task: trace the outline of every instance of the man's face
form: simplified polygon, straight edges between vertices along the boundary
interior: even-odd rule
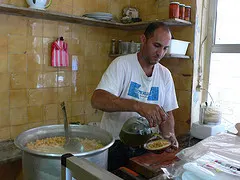
[[[145,36],[144,37],[142,41],[143,45],[143,56],[146,61],[150,64],[153,65],[157,63],[163,58],[167,51],[171,40],[171,34],[161,28],[159,28],[155,30],[152,36],[150,36],[147,40]]]

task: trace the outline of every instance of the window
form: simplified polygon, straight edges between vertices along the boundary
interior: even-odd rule
[[[212,97],[215,103],[220,104],[223,113],[223,117],[222,122],[227,126],[231,126],[235,124],[240,121],[240,33],[240,24],[238,21],[239,17],[238,16],[240,4],[240,0],[211,0],[209,9],[211,14],[210,15],[212,18],[212,22],[208,24],[213,27],[209,28],[208,36],[209,35],[214,38],[211,39],[209,57],[210,61],[209,68],[209,73],[208,90]],[[209,95],[208,100],[209,102],[211,99]]]

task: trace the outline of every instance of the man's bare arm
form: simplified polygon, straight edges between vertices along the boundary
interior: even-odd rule
[[[94,91],[91,101],[92,107],[103,111],[110,112],[136,112],[147,119],[149,121],[150,125],[150,126],[154,126],[161,123],[161,122],[165,116],[164,112],[162,110],[158,105],[141,102],[131,99],[126,99],[118,97],[104,90],[99,89]]]

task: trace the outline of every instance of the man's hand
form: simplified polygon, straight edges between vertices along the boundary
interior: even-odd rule
[[[171,143],[170,149],[169,147],[166,151],[168,152],[172,152],[179,148],[179,144],[177,140],[175,135],[172,133],[167,134],[169,135],[164,135],[162,136],[166,139],[168,139]]]
[[[162,122],[167,120],[167,118],[166,114],[160,106],[156,104],[151,104],[139,102],[138,105],[137,111],[139,114],[147,119],[151,127],[156,126],[161,124]]]

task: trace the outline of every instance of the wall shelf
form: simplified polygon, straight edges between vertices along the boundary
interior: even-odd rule
[[[186,59],[190,59],[190,56],[185,55],[171,54],[167,54],[162,58],[169,58],[167,59],[173,58]],[[122,55],[124,54],[109,54],[109,57],[117,57]]]
[[[141,30],[146,28],[149,23],[157,21],[159,22],[163,22],[170,26],[188,26],[192,24],[191,22],[175,18],[175,19],[158,20],[152,21],[140,22],[136,23],[126,24],[116,22],[108,21],[103,21],[89,18],[85,17],[67,14],[42,10],[33,9],[29,8],[12,6],[13,5],[0,4],[0,13],[3,14],[13,15],[34,18],[43,19],[47,20],[62,21],[70,23],[74,23],[92,26],[104,27],[108,28],[112,28],[124,30]]]

